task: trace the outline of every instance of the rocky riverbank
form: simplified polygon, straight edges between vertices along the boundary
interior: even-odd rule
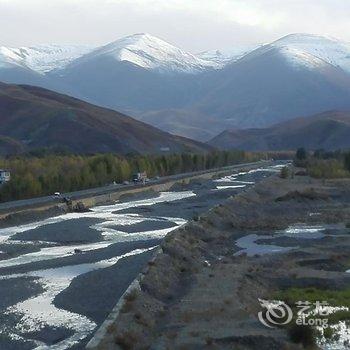
[[[272,299],[275,294],[293,287],[344,290],[350,287],[350,275],[346,272],[350,267],[350,230],[347,226],[350,221],[350,180],[321,181],[302,176],[286,179],[274,176],[264,180],[253,188],[243,192],[167,235],[161,244],[161,252],[150,262],[140,278],[139,288],[129,291],[123,299],[116,319],[108,327],[102,341],[90,347],[97,349],[232,349],[299,349],[309,345],[301,338],[292,338],[290,327],[266,328],[256,317],[261,309],[259,299]],[[312,346],[327,349],[341,348],[346,345],[347,338],[327,339],[321,335]],[[331,345],[338,340],[337,347]]]

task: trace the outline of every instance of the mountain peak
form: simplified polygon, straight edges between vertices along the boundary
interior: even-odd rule
[[[350,72],[350,62],[349,57],[350,47],[350,43],[344,42],[329,36],[323,36],[314,34],[298,33],[294,33],[281,38],[266,46],[273,47],[280,49],[285,56],[291,57],[294,63],[300,62],[303,66],[307,60],[308,64],[312,61],[314,62],[310,65],[318,66],[321,64],[329,64],[335,67],[340,68],[347,72]]]
[[[129,35],[116,40],[106,45],[107,46],[115,44],[118,44],[129,45],[144,41],[159,43],[166,44],[164,45],[174,46],[159,38],[148,33],[137,33],[135,34]]]
[[[130,35],[119,39],[101,47],[98,51],[105,52],[111,52],[121,50],[128,50],[132,51],[139,50],[144,51],[152,49],[169,50],[176,50],[181,51],[181,50],[172,45],[165,41],[159,38],[147,33],[138,33],[136,34]]]
[[[306,33],[291,33],[277,40],[272,43],[273,45],[294,44],[303,44],[301,43],[308,44],[323,44],[327,42],[341,43],[341,41],[337,39],[330,36]]]
[[[145,39],[149,39],[159,41],[164,41],[164,40],[149,33],[143,32],[139,33],[132,34],[124,37],[118,40],[122,40],[128,38],[134,38]]]
[[[140,67],[151,70],[156,70],[164,72],[175,72],[194,73],[205,69],[218,67],[217,63],[199,58],[190,53],[184,51],[177,47],[172,45],[167,42],[148,33],[139,33],[127,36],[108,44],[95,50],[82,58],[88,60],[103,56],[112,57],[118,61],[128,62]]]

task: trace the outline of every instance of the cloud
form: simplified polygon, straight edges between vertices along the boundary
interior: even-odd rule
[[[259,6],[257,2],[238,0],[195,0],[189,1],[183,0],[163,1],[141,0],[116,0],[114,1],[106,1],[110,4],[127,4],[140,9],[142,6],[142,11],[146,11],[156,13],[162,13],[165,11],[191,14],[191,15],[211,18],[219,17],[223,20],[232,22],[237,24],[248,25],[260,25],[270,27],[282,20],[278,10],[268,11]]]
[[[350,2],[341,0],[171,0],[0,0],[0,26],[2,34],[0,44],[13,46],[52,42],[61,43],[88,43],[98,45],[115,40],[120,37],[138,32],[148,32],[193,52],[209,49],[234,46],[236,44],[266,42],[293,32],[305,32],[332,35],[350,41],[350,22],[347,15],[350,11]]]

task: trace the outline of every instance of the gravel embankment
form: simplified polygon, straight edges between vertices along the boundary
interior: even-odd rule
[[[140,289],[124,298],[124,304],[114,324],[107,329],[105,338],[96,349],[102,350],[109,349],[238,349],[242,350],[301,349],[300,345],[291,342],[285,329],[268,329],[258,321],[257,314],[261,309],[257,298],[269,299],[274,291],[291,286],[309,286],[345,288],[350,286],[350,280],[347,273],[350,250],[350,236],[344,224],[350,222],[350,181],[344,180],[323,182],[305,177],[284,180],[275,176],[264,181],[252,189],[229,199],[194,221],[168,234],[161,244],[162,250],[141,277]],[[240,250],[234,243],[240,238],[252,233],[273,238],[270,244],[279,244],[292,248],[279,254],[266,254],[257,256],[235,255]],[[328,230],[326,237],[313,238],[314,244],[310,244],[310,240],[273,237],[289,226],[300,222],[310,225],[325,225],[332,223],[337,224]],[[310,197],[310,191],[317,194]]]

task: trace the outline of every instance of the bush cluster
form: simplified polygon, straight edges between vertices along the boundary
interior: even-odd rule
[[[132,155],[124,157],[113,154],[84,155],[54,154],[32,155],[0,159],[0,168],[7,169],[11,171],[11,181],[0,187],[0,201],[5,201],[28,198],[51,194],[57,191],[64,193],[78,190],[106,185],[115,182],[119,183],[131,179],[133,172],[146,171],[149,177],[162,176],[208,169],[245,162],[254,161],[260,159],[259,155],[241,151],[216,151],[205,154],[193,154],[185,153],[181,154],[157,155]]]
[[[312,153],[307,152],[304,148],[299,148],[295,155],[294,161],[294,165],[301,167],[305,167],[310,176],[317,178],[329,179],[334,178],[342,178],[350,176],[350,152],[346,152],[338,150],[334,151],[317,150]]]

